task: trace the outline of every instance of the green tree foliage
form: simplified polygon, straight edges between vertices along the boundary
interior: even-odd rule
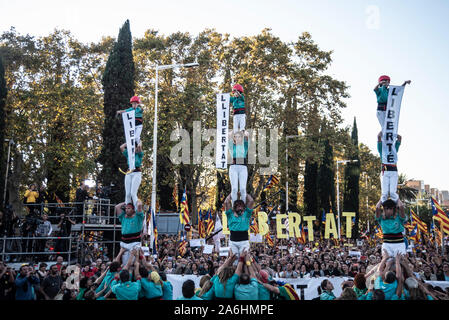
[[[11,177],[21,175],[24,179],[10,184],[10,198],[20,199],[26,187],[33,182],[47,185],[51,194],[55,194],[63,200],[69,200],[69,190],[73,191],[79,181],[95,174],[97,166],[95,159],[98,155],[98,149],[102,124],[100,120],[102,116],[100,91],[98,90],[97,77],[104,64],[104,52],[109,49],[110,39],[105,39],[98,44],[84,45],[75,40],[67,31],[56,30],[48,36],[39,38],[19,35],[13,28],[0,36],[0,52],[4,59],[6,85],[9,91],[6,103],[6,135],[17,142],[12,151],[12,170]],[[16,172],[21,165],[21,172]]]
[[[5,165],[4,149],[5,129],[5,107],[6,103],[7,91],[5,76],[5,72],[3,64],[3,59],[1,54],[0,57],[0,206],[4,203],[5,199],[3,199],[4,195],[5,177],[6,166]]]
[[[135,69],[134,65],[132,47],[132,40],[129,22],[128,19],[121,28],[116,42],[110,53],[102,78],[102,82],[104,93],[104,124],[102,133],[103,143],[102,149],[98,159],[102,166],[100,176],[100,180],[104,186],[114,186],[112,189],[111,199],[113,203],[119,203],[124,197],[124,178],[119,169],[126,170],[127,166],[127,161],[125,157],[121,155],[120,149],[120,145],[125,142],[122,118],[116,115],[117,110],[128,108],[130,106],[129,101],[134,94],[135,78],[134,73]]]
[[[350,162],[345,165],[345,179],[343,201],[343,212],[356,212],[355,220],[355,224],[353,230],[353,238],[358,238],[359,203],[359,182],[361,167],[359,155],[358,134],[356,121],[355,117],[354,120],[351,137],[351,142],[350,146],[347,150],[346,155],[346,160],[358,161],[356,162]]]

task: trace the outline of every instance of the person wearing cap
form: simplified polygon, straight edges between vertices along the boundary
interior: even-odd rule
[[[229,194],[225,201],[225,207],[228,227],[230,231],[230,248],[235,255],[239,256],[244,250],[249,251],[250,249],[248,231],[250,227],[250,223],[253,211],[254,201],[250,195],[246,194],[246,204],[242,200],[238,200],[234,201],[234,206],[232,206],[231,201],[231,194]]]
[[[376,95],[377,99],[377,117],[381,127],[383,127],[385,120],[386,109],[388,100],[389,91],[390,77],[386,75],[381,75],[378,80],[378,84],[375,86],[374,91]],[[411,83],[411,80],[407,80],[401,85],[404,86]]]
[[[143,225],[144,217],[143,208],[140,199],[137,203],[137,211],[132,203],[120,203],[115,207],[115,211],[121,224],[121,241],[120,243],[121,251],[118,255],[123,255],[123,264],[126,264],[130,256],[130,251],[135,248],[140,248],[141,242],[141,237]]]
[[[137,206],[138,199],[138,195],[137,195],[139,187],[141,183],[142,177],[141,167],[144,154],[142,150],[142,145],[141,143],[137,145],[135,152],[135,168],[132,172],[128,170],[125,176],[125,203],[132,203]],[[122,154],[127,158],[128,166],[130,167],[128,151],[127,152],[126,142],[120,146]]]
[[[383,202],[380,199],[376,206],[376,220],[379,224],[382,230],[383,238],[382,250],[386,250],[389,256],[395,257],[399,253],[406,254],[406,247],[403,234],[404,228],[404,224],[407,219],[405,215],[403,202],[398,198],[397,203],[390,199]],[[383,210],[380,208],[383,207]]]
[[[239,131],[244,131],[246,126],[246,120],[245,101],[243,93],[243,87],[239,84],[235,84],[232,89],[230,101],[233,106],[233,132],[235,133]]]
[[[232,157],[232,163],[229,167],[229,177],[231,184],[231,195],[233,204],[238,198],[238,192],[240,192],[240,199],[246,202],[246,188],[248,176],[248,171],[247,167],[248,161],[248,149],[249,145],[248,132],[239,131],[235,133],[230,131],[229,145],[229,149],[231,153]]]
[[[381,175],[381,201],[383,202],[387,200],[389,196],[395,203],[399,198],[397,191],[398,176],[397,163],[387,163],[389,164],[382,163],[381,166],[382,170]],[[382,152],[383,152],[382,147],[382,132],[379,132],[377,142],[377,147],[381,160],[383,159]],[[397,153],[402,141],[401,135],[397,134],[395,145],[395,149]]]
[[[133,111],[134,109],[135,113],[135,138],[136,144],[139,144],[141,140],[140,139],[141,134],[143,126],[143,110],[141,106],[141,101],[139,97],[137,96],[133,96],[130,100],[132,107],[123,110],[119,110],[118,109],[117,114],[121,114],[125,112]]]

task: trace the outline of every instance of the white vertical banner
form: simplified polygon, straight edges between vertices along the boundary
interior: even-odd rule
[[[135,170],[135,136],[136,132],[135,127],[135,110],[131,111],[122,113],[122,117],[124,126],[124,131],[126,140],[128,156],[128,166],[129,170]]]
[[[405,86],[389,86],[389,93],[388,97],[384,124],[382,128],[382,164],[397,164],[397,153],[395,147],[397,136],[401,104]]]
[[[217,95],[217,123],[216,146],[216,168],[221,169],[227,169],[227,162],[228,138],[229,116],[230,93],[221,93]]]

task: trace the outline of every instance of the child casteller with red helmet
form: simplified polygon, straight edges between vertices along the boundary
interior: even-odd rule
[[[117,114],[122,114],[120,113],[128,112],[134,110],[135,112],[135,122],[136,134],[135,138],[136,144],[137,146],[140,142],[140,136],[142,131],[143,125],[143,110],[141,106],[141,101],[139,97],[137,96],[132,96],[130,100],[132,107],[124,110],[119,110],[118,109]]]
[[[243,92],[243,87],[239,84],[235,84],[232,89],[230,100],[233,106],[233,132],[235,133],[239,131],[244,131],[246,124],[246,117],[245,104]]]
[[[389,91],[390,77],[387,75],[381,75],[378,80],[378,83],[374,89],[375,94],[376,92],[378,106],[377,109],[377,118],[382,128],[383,126],[385,121],[385,117],[388,98]],[[407,80],[401,85],[404,86],[411,83],[411,80]]]

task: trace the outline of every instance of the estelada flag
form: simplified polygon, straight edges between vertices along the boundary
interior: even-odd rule
[[[181,209],[179,217],[180,219],[181,224],[188,224],[190,223],[189,214],[188,204],[186,190],[185,188],[181,201]]]

